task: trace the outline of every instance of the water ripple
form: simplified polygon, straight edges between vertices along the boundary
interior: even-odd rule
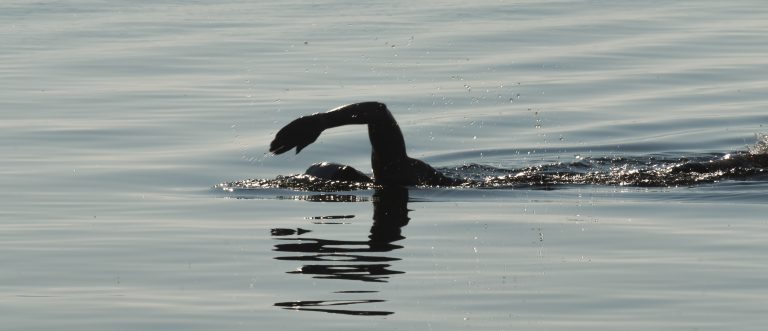
[[[457,187],[482,188],[553,188],[564,185],[608,185],[650,187],[670,187],[687,186],[729,180],[746,180],[762,178],[768,174],[768,154],[763,153],[767,145],[764,140],[749,151],[730,154],[705,154],[685,157],[681,156],[672,157],[657,155],[634,157],[627,156],[617,157],[585,157],[569,163],[551,163],[523,168],[509,169],[474,163],[451,167],[445,167],[438,169],[450,177],[463,179]],[[303,191],[343,191],[364,190],[378,188],[376,184],[354,182],[327,180],[309,175],[279,176],[273,179],[250,179],[219,184],[216,188],[231,192],[268,188],[285,188]]]

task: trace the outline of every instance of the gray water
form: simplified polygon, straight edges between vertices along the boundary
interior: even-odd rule
[[[641,160],[709,160],[752,150],[763,154],[768,121],[768,6],[761,1],[717,2],[560,1],[380,2],[362,4],[352,1],[255,3],[243,1],[38,1],[8,1],[0,4],[0,202],[0,318],[3,330],[268,330],[514,330],[762,330],[768,321],[768,182],[765,175],[717,178],[688,185],[637,186],[618,183],[447,188],[371,189],[336,192],[315,192],[284,188],[222,190],[218,184],[301,173],[311,163],[334,160],[367,171],[370,149],[364,127],[330,129],[299,155],[265,155],[275,131],[294,118],[352,102],[375,100],[386,103],[400,123],[410,154],[448,172],[474,165],[498,169],[566,167],[591,160],[614,160],[606,174]]]

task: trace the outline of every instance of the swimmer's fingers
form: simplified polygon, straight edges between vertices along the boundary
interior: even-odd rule
[[[294,147],[290,147],[285,145],[278,145],[274,140],[271,144],[270,148],[270,152],[277,155],[282,154],[288,151]]]
[[[304,148],[316,140],[319,136],[323,129],[314,116],[305,116],[293,121],[284,127],[277,133],[275,138],[270,145],[270,152],[277,154],[281,154],[287,152],[295,147],[297,154]]]

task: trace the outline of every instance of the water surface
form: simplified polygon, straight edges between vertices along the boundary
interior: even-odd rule
[[[80,0],[43,2],[5,1],[0,7],[0,154],[0,246],[0,304],[4,329],[123,330],[168,329],[222,329],[349,330],[357,329],[600,330],[762,330],[767,321],[767,178],[759,173],[679,184],[642,186],[610,182],[449,188],[369,189],[320,192],[281,187],[223,190],[216,184],[299,174],[312,162],[333,161],[368,170],[370,149],[363,126],[329,130],[299,155],[266,156],[267,145],[278,128],[296,117],[353,102],[376,100],[386,103],[400,122],[410,154],[443,170],[477,178],[527,169],[577,171],[582,163],[601,173],[687,160],[705,161],[746,152],[761,141],[768,119],[767,6],[759,1],[670,3],[578,1],[385,2],[360,4],[351,1],[255,3],[245,1],[109,2]]]

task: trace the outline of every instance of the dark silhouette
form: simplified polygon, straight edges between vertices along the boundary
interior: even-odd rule
[[[326,112],[300,117],[282,128],[271,143],[269,151],[279,155],[295,148],[297,153],[316,140],[323,130],[344,125],[366,124],[372,148],[371,158],[373,173],[373,179],[352,167],[326,162],[316,164],[309,167],[305,173],[328,181],[319,190],[334,189],[333,183],[373,183],[380,186],[411,186],[416,185],[439,186],[504,187],[520,185],[543,186],[548,187],[561,184],[612,184],[646,186],[670,186],[689,185],[726,179],[741,179],[765,175],[768,167],[768,154],[739,152],[713,160],[681,160],[661,167],[639,168],[632,172],[612,171],[582,171],[583,163],[545,165],[529,168],[508,170],[513,174],[486,178],[482,180],[458,179],[446,176],[426,163],[408,156],[402,132],[393,116],[384,104],[377,102],[363,102],[343,106]],[[306,183],[298,181],[295,186],[306,190],[319,186],[315,182]],[[290,182],[277,181],[278,185],[290,186]],[[551,168],[556,171],[541,171],[545,168]]]
[[[372,180],[362,173],[351,167],[330,163],[321,163],[313,165],[307,170],[308,174],[325,179],[353,181],[359,182],[372,181],[380,185],[397,185],[401,186],[422,185],[451,186],[462,181],[447,177],[423,161],[409,157],[406,152],[405,142],[399,126],[391,113],[383,103],[375,102],[362,102],[339,107],[324,113],[317,113],[296,119],[281,129],[270,145],[270,153],[281,154],[295,148],[297,153],[316,140],[323,130],[345,125],[366,124],[372,148],[371,160],[374,178]]]
[[[275,245],[275,252],[299,253],[299,255],[274,257],[278,260],[301,261],[306,263],[296,270],[286,273],[309,275],[317,279],[332,279],[367,282],[387,282],[391,276],[404,273],[403,271],[391,270],[391,263],[400,259],[374,254],[389,252],[403,247],[393,243],[405,238],[402,234],[402,229],[409,221],[407,205],[408,199],[408,189],[401,187],[394,186],[375,190],[373,197],[373,222],[368,240],[348,241],[301,237],[289,238],[275,238],[282,242]],[[295,310],[315,311],[340,314],[361,315],[388,315],[394,313],[387,311],[336,309],[330,307],[346,306],[356,304],[384,302],[380,299],[362,299],[357,298],[349,300],[306,300],[275,303],[275,306]],[[298,235],[309,233],[309,230],[273,229],[272,236]],[[376,293],[374,291],[358,291],[352,294]]]

